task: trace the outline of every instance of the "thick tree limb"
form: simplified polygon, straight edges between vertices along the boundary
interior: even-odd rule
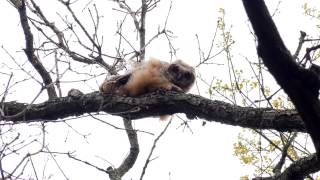
[[[319,159],[320,151],[320,103],[318,98],[320,83],[319,76],[313,71],[311,71],[300,66],[294,61],[294,57],[290,53],[284,44],[276,27],[263,0],[257,0],[253,1],[249,0],[243,0],[243,3],[248,16],[258,40],[258,54],[262,59],[264,63],[279,84],[281,86],[291,99],[305,124],[306,128],[312,139],[318,156],[314,155],[300,160],[293,164],[282,173],[273,179],[302,180],[308,173],[317,172],[320,168],[320,163]]]
[[[304,179],[307,175],[318,171],[320,167],[320,162],[316,154],[313,154],[307,157],[303,158],[302,158],[295,162],[290,165],[283,173],[276,177],[278,179],[286,179],[293,180]]]
[[[311,71],[304,69],[297,64],[285,46],[263,0],[249,1],[251,0],[243,0],[243,3],[253,28],[258,39],[258,55],[262,58],[264,63],[280,85],[292,100],[306,125],[306,127],[312,138],[318,152],[320,149],[320,103],[318,99],[318,94],[320,81],[317,75]]]
[[[154,93],[135,98],[110,95],[103,95],[98,92],[88,93],[77,97],[64,97],[51,100],[38,104],[27,104],[15,102],[4,102],[4,112],[6,116],[2,118],[2,121],[17,123],[19,122],[26,123],[37,121],[53,121],[71,116],[77,116],[89,113],[103,111],[107,113],[123,117],[131,120],[154,116],[177,113],[184,113],[189,117],[198,117],[205,120],[219,122],[225,124],[233,125],[251,128],[268,129],[273,129],[281,131],[296,131],[305,132],[305,128],[301,119],[295,110],[274,110],[267,108],[262,108],[242,107],[233,105],[220,101],[214,101],[195,95],[171,92]]]
[[[284,170],[284,172],[276,176],[272,177],[265,177],[255,178],[252,180],[299,180],[304,179],[307,175],[312,173],[317,172],[320,167],[320,162],[316,154],[313,154],[307,157],[303,158],[302,158],[295,162],[291,164],[288,168]]]

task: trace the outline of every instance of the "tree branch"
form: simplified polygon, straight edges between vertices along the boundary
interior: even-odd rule
[[[57,95],[51,78],[49,74],[43,65],[38,58],[34,53],[33,40],[33,35],[30,29],[30,28],[26,11],[25,1],[23,0],[22,1],[22,5],[18,7],[18,11],[20,16],[20,21],[24,32],[26,44],[26,49],[24,50],[28,60],[37,71],[40,75],[43,80],[46,89],[50,100],[54,98],[58,96]]]
[[[71,116],[79,116],[88,113],[103,111],[110,114],[123,117],[131,120],[174,113],[185,113],[188,117],[193,118],[197,117],[209,121],[213,121],[231,125],[251,128],[268,129],[274,129],[280,131],[293,131],[306,132],[302,120],[295,110],[275,110],[268,108],[262,108],[242,107],[219,101],[207,99],[196,95],[173,92],[169,92],[153,93],[134,98],[130,97],[123,97],[112,95],[104,95],[98,92],[95,92],[74,97],[69,96],[47,101],[39,104],[29,104],[14,102],[4,102],[4,109],[5,117],[0,118],[4,121],[15,123],[27,123],[37,121],[53,121]]]
[[[111,167],[108,168],[107,171],[111,180],[121,180],[122,176],[128,172],[133,166],[135,163],[139,153],[139,146],[138,142],[137,133],[134,129],[132,125],[132,123],[130,119],[123,119],[124,125],[130,144],[130,150],[128,155],[123,162],[119,167],[114,169]]]
[[[141,11],[140,26],[138,30],[139,31],[140,43],[140,57],[139,61],[143,61],[145,57],[145,42],[146,44],[145,36],[146,38],[145,31],[146,31],[145,28],[146,15],[148,8],[148,6],[146,0],[141,0]]]
[[[318,99],[318,93],[320,85],[319,77],[313,72],[301,67],[296,63],[284,44],[276,27],[271,17],[263,0],[257,0],[253,2],[249,0],[243,0],[243,3],[253,28],[258,39],[258,55],[262,58],[264,63],[279,84],[281,86],[291,99],[302,117],[307,129],[311,136],[317,151],[320,151],[320,107],[320,103]]]
[[[253,1],[249,0],[243,0],[244,7],[251,23],[258,40],[258,46],[257,48],[258,54],[262,59],[264,63],[279,84],[289,96],[303,120],[306,128],[312,139],[317,153],[317,155],[308,156],[307,158],[300,159],[276,177],[270,179],[300,180],[304,179],[305,176],[320,169],[320,163],[319,159],[320,151],[320,102],[318,98],[319,94],[320,82],[319,77],[316,72],[302,67],[297,64],[294,58],[284,44],[263,0],[257,0]]]
[[[313,154],[309,156],[308,157],[302,158],[295,162],[294,162],[286,169],[280,174],[276,176],[272,177],[261,177],[255,178],[252,180],[303,180],[305,176],[306,176],[309,174],[314,173],[318,171],[320,167],[320,162],[317,156],[317,154]]]

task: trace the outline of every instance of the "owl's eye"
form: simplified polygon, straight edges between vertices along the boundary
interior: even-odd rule
[[[174,64],[170,66],[169,69],[170,72],[177,73],[179,72],[179,67],[176,65]]]
[[[185,79],[189,79],[188,80],[192,78],[192,74],[190,72],[186,72],[184,75]]]

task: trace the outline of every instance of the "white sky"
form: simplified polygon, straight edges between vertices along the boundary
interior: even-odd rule
[[[145,179],[161,180],[166,179],[179,180],[208,179],[239,179],[240,176],[253,173],[250,169],[241,165],[237,157],[233,157],[233,145],[241,128],[224,125],[217,123],[209,123],[205,126],[201,125],[202,121],[194,121],[190,123],[193,133],[186,129],[178,128],[181,121],[175,120],[168,131],[158,143],[154,156],[158,158],[151,162],[145,176]],[[177,57],[186,60],[193,65],[198,64],[198,45],[194,34],[198,34],[203,50],[208,50],[215,30],[219,7],[226,10],[226,20],[227,26],[232,25],[231,33],[236,42],[234,46],[234,56],[239,59],[235,63],[240,64],[244,62],[240,55],[255,58],[254,42],[249,33],[247,18],[240,0],[235,1],[227,0],[223,1],[215,0],[174,0],[172,9],[167,27],[178,36],[173,42],[178,49]],[[48,133],[47,140],[52,151],[76,150],[78,157],[95,163],[101,167],[106,167],[110,165],[96,156],[102,157],[116,166],[119,165],[128,151],[128,144],[125,132],[113,129],[90,118],[85,118],[81,120],[67,121],[75,129],[83,134],[89,134],[87,141],[77,134],[64,123],[48,123],[47,128]],[[275,17],[275,21],[284,40],[292,52],[296,48],[300,29],[312,35],[318,35],[314,28],[315,22],[303,16],[302,1],[284,0],[279,7],[280,12]],[[24,47],[23,35],[17,17],[16,11],[5,1],[0,1],[0,22],[5,24],[0,31],[0,43],[13,54]],[[68,177],[72,179],[106,179],[106,175],[92,168],[64,158],[58,158]],[[133,169],[123,179],[138,179],[144,162],[155,137],[139,133],[139,139],[141,152]],[[158,8],[151,12],[147,18],[147,34],[150,38],[157,31],[158,25],[162,26],[165,20],[170,1],[162,0]],[[112,11],[112,7],[118,7],[112,2],[106,1],[102,9],[105,9],[104,25],[102,29],[105,33],[105,42],[116,40],[114,36],[116,28],[116,19],[120,13]],[[136,128],[153,132],[157,135],[163,128],[167,122],[161,122],[156,119],[145,119],[134,122]],[[169,59],[168,49],[163,40],[154,41],[147,51],[147,56],[163,59]],[[13,96],[7,97],[11,100],[21,100],[29,102],[37,92],[31,88],[26,88],[22,93],[16,89]],[[40,128],[20,125],[16,128],[25,129],[24,136],[29,136],[31,127],[35,134],[40,132]],[[104,116],[109,122],[123,126],[120,118],[109,116]],[[217,77],[222,77],[227,74],[223,68],[216,68],[207,72],[215,72]],[[55,13],[62,8],[51,5],[47,11],[49,15],[56,18]],[[41,171],[43,167],[41,165],[47,157],[43,156],[38,158],[37,168]],[[0,66],[10,60],[1,51]],[[48,165],[47,170],[57,171],[55,164],[51,161]],[[268,1],[271,12],[276,6],[278,1]],[[92,91],[88,86],[78,86],[77,88],[84,92]],[[51,179],[62,179],[61,173],[55,173]],[[0,83],[2,87],[6,84],[7,79],[0,77]],[[53,1],[42,1],[44,7]],[[27,81],[23,87],[32,87]],[[67,84],[63,95],[70,89]],[[93,82],[90,87],[98,88]],[[208,68],[202,68],[199,72],[203,72]],[[191,92],[197,94],[195,87]],[[45,95],[37,101],[41,102]],[[109,49],[115,49],[112,44]],[[203,97],[208,95],[202,92]],[[13,166],[15,161],[10,162]],[[306,1],[312,3],[317,1]],[[223,55],[218,58],[223,59]]]

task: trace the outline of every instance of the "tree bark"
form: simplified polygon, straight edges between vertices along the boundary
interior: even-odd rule
[[[298,113],[294,110],[276,110],[268,108],[261,108],[243,107],[234,105],[220,101],[207,99],[196,95],[173,92],[165,92],[148,94],[138,97],[125,97],[110,95],[104,95],[98,92],[88,93],[77,97],[73,97],[69,96],[47,101],[39,104],[29,104],[14,102],[4,102],[4,109],[5,117],[1,117],[3,121],[15,123],[26,123],[38,121],[54,121],[71,116],[80,116],[86,113],[93,113],[102,111],[114,115],[133,120],[138,119],[155,116],[178,113],[185,113],[190,118],[200,118],[207,121],[213,121],[225,124],[250,128],[265,129],[272,129],[280,131],[294,131],[305,132],[305,127]]]

